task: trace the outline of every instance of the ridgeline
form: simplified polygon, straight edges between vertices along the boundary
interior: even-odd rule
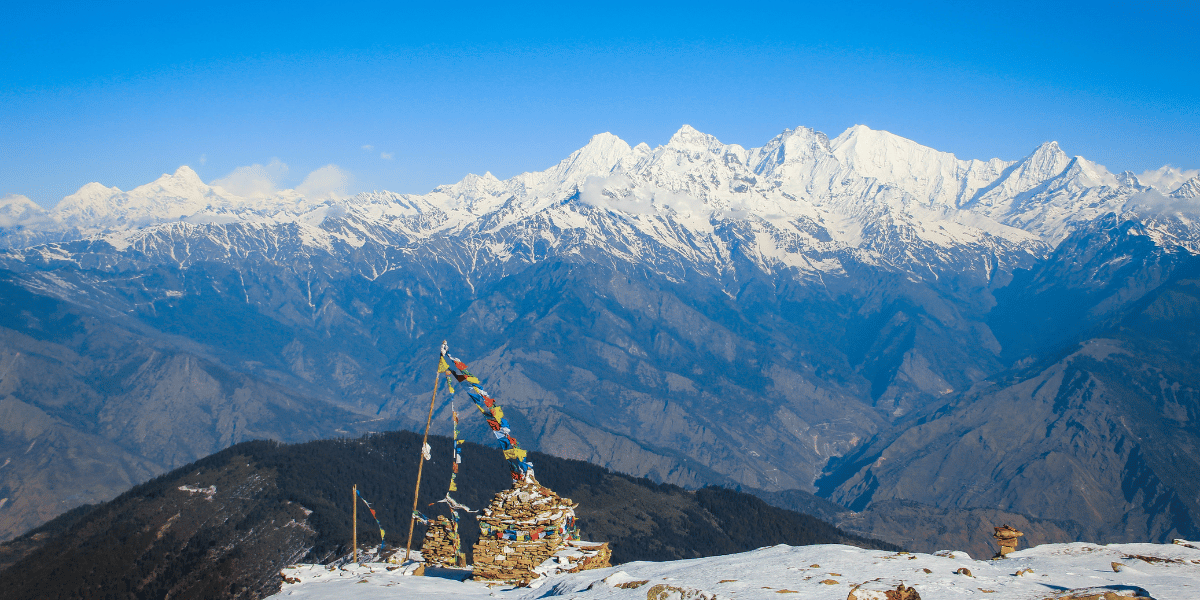
[[[111,501],[72,511],[0,547],[0,598],[262,598],[280,590],[280,568],[296,562],[332,562],[351,552],[351,487],[354,483],[375,508],[391,547],[403,546],[409,522],[420,435],[399,431],[352,439],[325,440],[291,445],[267,441],[243,442],[135,487]],[[866,548],[897,549],[889,544],[852,535],[814,517],[773,507],[748,494],[716,487],[694,491],[613,472],[589,463],[530,453],[539,482],[580,503],[577,513],[584,539],[610,542],[614,563],[638,560],[667,560],[727,554],[777,544],[845,543]],[[493,494],[511,484],[502,456],[494,449],[467,443],[454,499],[478,510]],[[430,504],[444,495],[448,483],[451,440],[432,436],[433,459],[423,469],[421,511],[428,516],[445,513],[445,504]],[[377,546],[380,534],[369,518],[358,520],[359,547]],[[463,547],[469,553],[479,531],[469,514],[462,521]],[[418,549],[424,530],[419,525],[412,544]]]

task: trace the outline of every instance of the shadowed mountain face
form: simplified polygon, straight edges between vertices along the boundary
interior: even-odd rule
[[[0,317],[0,338],[4,347],[0,386],[0,508],[0,535],[8,539],[72,507],[108,499],[151,476],[246,439],[261,437],[296,440],[336,434],[340,427],[351,428],[364,418],[302,393],[228,368],[198,343],[150,329],[141,321],[107,310],[81,306],[17,284],[12,273],[0,273],[0,300],[6,309]],[[201,327],[199,337],[214,335],[215,321]]]
[[[1195,397],[1191,279],[1200,240],[1195,218],[1141,207],[1166,193],[1045,144],[1021,161],[964,161],[885,133],[856,127],[833,140],[807,129],[789,130],[761,148],[744,149],[685,127],[663,148],[631,147],[613,136],[600,136],[554,168],[505,180],[473,176],[420,197],[373,192],[342,200],[232,198],[185,169],[130,192],[91,185],[39,219],[41,232],[0,232],[11,248],[0,258],[0,352],[0,536],[9,537],[68,508],[112,496],[128,485],[240,441],[260,437],[289,441],[424,425],[441,340],[485,379],[526,447],[692,488],[712,484],[776,491],[812,491],[863,513],[844,522],[891,532],[918,551],[976,539],[919,522],[987,514],[1044,522],[1047,541],[1154,538],[1187,531],[1197,516],[1188,484],[1197,436],[1188,426]],[[443,394],[435,408],[435,432],[447,432],[453,400]],[[473,440],[487,442],[486,429],[466,429]]]
[[[950,508],[989,507],[1079,524],[1083,538],[1106,540],[1161,540],[1198,534],[1200,453],[1195,424],[1200,405],[1200,261],[1192,255],[1158,249],[1133,223],[1110,224],[1067,240],[1056,254],[1062,256],[1014,279],[1024,286],[1002,293],[991,323],[1000,338],[1032,352],[1010,372],[983,383],[946,405],[915,415],[833,465],[819,484],[823,494],[852,508],[863,508],[884,500],[903,499]]]
[[[768,489],[809,489],[825,460],[851,450],[900,414],[969,385],[996,364],[988,333],[969,324],[973,309],[896,274],[880,273],[869,290],[842,280],[840,289],[794,286],[750,267],[737,295],[703,277],[671,282],[643,269],[549,260],[468,292],[419,273],[371,282],[336,271],[297,273],[292,268],[250,261],[245,272],[219,263],[198,263],[185,270],[151,266],[131,272],[27,269],[6,274],[11,293],[52,309],[74,328],[40,341],[51,315],[8,323],[10,375],[0,385],[8,400],[114,447],[104,464],[145,464],[139,472],[121,471],[107,488],[63,502],[68,493],[28,494],[34,484],[10,483],[12,507],[54,505],[61,509],[110,496],[132,482],[240,440],[263,436],[293,441],[330,433],[422,426],[436,349],[443,338],[456,342],[451,351],[468,360],[502,399],[527,446],[686,486],[733,483]],[[27,427],[9,441],[15,466],[37,471],[36,463],[15,453],[44,431]],[[39,513],[7,524],[11,536],[51,515]],[[444,396],[437,408],[438,431],[444,430],[450,403]],[[86,248],[97,262],[116,259],[101,245]]]
[[[280,568],[299,561],[326,562],[350,554],[352,485],[372,502],[393,550],[406,541],[421,435],[396,431],[355,440],[327,440],[291,446],[268,442],[246,442],[142,484],[109,502],[75,512],[0,547],[0,588],[5,598],[96,597],[260,598],[280,591]],[[581,505],[576,513],[585,538],[610,542],[614,561],[680,559],[738,552],[773,544],[843,543],[872,548],[898,549],[891,545],[847,534],[816,518],[775,508],[747,494],[711,487],[694,492],[610,472],[595,465],[532,453],[540,482]],[[478,509],[512,482],[498,450],[466,444],[456,500]],[[452,440],[437,437],[430,439],[434,458],[423,470],[422,501],[433,501],[446,492]],[[363,549],[379,546],[379,529],[364,519],[359,521],[358,539]],[[468,555],[480,532],[472,514],[462,513],[461,530]],[[421,504],[425,515],[447,514],[443,506]],[[424,530],[418,524],[414,544],[419,549]]]

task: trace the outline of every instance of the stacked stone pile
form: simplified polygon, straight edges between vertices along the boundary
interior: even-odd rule
[[[456,525],[453,521],[444,516],[439,516],[429,523],[421,550],[422,555],[427,565],[452,567],[465,565],[465,558],[459,551],[460,543]]]
[[[574,550],[561,564],[575,570],[607,567],[610,554],[606,545],[569,547],[568,542],[578,540],[574,511],[577,505],[568,498],[562,498],[530,477],[526,481],[515,482],[512,488],[498,493],[478,518],[481,530],[479,542],[474,546],[474,578],[525,585],[541,574],[534,571],[565,548]]]
[[[1018,538],[1025,534],[1006,524],[1001,527],[994,527],[994,532],[993,536],[999,545],[1000,549],[994,558],[1004,558],[1010,553],[1016,550],[1018,543]]]

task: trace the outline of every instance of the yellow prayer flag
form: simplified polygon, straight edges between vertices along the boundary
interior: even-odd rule
[[[451,481],[449,488],[449,491],[453,492],[454,491],[458,491],[458,489],[456,483],[457,482]]]
[[[504,417],[503,409],[497,405],[492,408],[492,416],[497,420],[498,420]]]
[[[481,381],[476,377],[472,375],[468,375],[466,378],[466,381],[476,384],[481,384]]]
[[[502,451],[506,459],[522,459],[522,460],[526,457],[527,453],[525,450],[518,448],[513,448]]]
[[[438,373],[443,373],[449,370],[449,366],[444,357],[440,357],[439,360]]]

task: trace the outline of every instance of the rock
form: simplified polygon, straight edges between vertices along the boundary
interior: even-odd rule
[[[1096,586],[1098,587],[1078,588],[1064,591],[1045,598],[1045,600],[1153,600],[1148,591],[1136,586]]]
[[[1111,562],[1111,567],[1114,572],[1120,572],[1125,565],[1121,563],[1115,562]]]
[[[890,583],[886,584],[880,581],[862,583],[854,587],[847,596],[847,600],[920,600],[920,595],[914,588],[906,586],[903,582],[899,582],[893,590]]]
[[[716,595],[712,593],[696,589],[680,587],[666,584],[656,584],[647,590],[646,597],[647,600],[716,600]]]
[[[973,577],[971,570],[965,567],[961,567],[954,572],[957,574],[964,575],[969,577]]]

